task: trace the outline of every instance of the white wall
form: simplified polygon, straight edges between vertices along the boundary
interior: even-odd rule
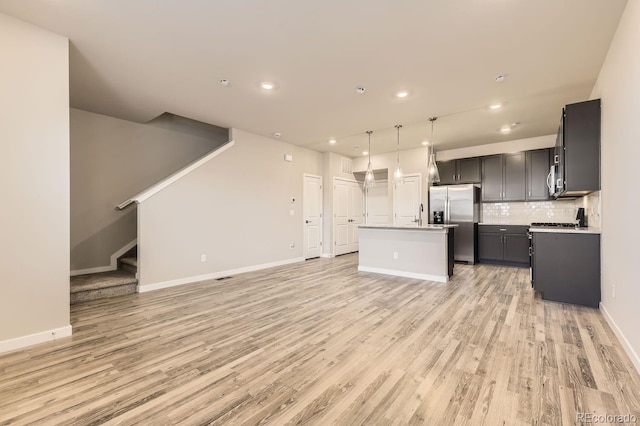
[[[96,268],[109,269],[111,256],[137,237],[137,215],[135,205],[123,211],[115,211],[115,206],[161,180],[224,143],[228,140],[228,132],[224,130],[207,132],[191,127],[188,119],[157,120],[152,124],[141,124],[76,109],[71,109],[71,270],[76,271]]]
[[[0,170],[0,239],[1,243],[0,268],[0,352],[51,339],[54,332],[59,336],[70,334],[69,300],[69,108],[68,39],[7,16],[0,14],[0,118],[0,131],[2,142],[2,166]]]
[[[445,161],[455,159],[490,155],[547,148],[555,146],[556,138],[556,134],[548,135],[530,138],[513,140],[502,142],[457,149],[440,151],[436,152],[436,157],[437,161]]]
[[[640,176],[638,169],[640,154],[640,126],[638,119],[640,108],[640,50],[637,45],[640,38],[640,1],[629,1],[593,91],[592,98],[602,98],[602,142],[601,157],[602,189],[601,193],[602,257],[602,310],[625,345],[637,368],[640,372],[640,310],[637,305],[640,300],[640,289],[637,264],[640,253],[638,246],[640,239],[640,229],[637,225],[640,208]]]
[[[218,276],[226,272],[280,263],[303,260],[303,226],[302,211],[303,173],[322,175],[322,154],[303,148],[234,129],[231,135],[236,144],[220,155],[142,203],[138,207],[139,278],[141,291]],[[284,154],[293,154],[293,162],[284,161]],[[201,262],[202,254],[207,255],[207,262]]]

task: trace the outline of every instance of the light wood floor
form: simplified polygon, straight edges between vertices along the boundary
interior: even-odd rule
[[[445,284],[356,272],[357,254],[331,259],[319,259],[230,278],[72,306],[73,337],[0,356],[0,424],[227,424],[452,425],[575,424],[576,412],[640,415],[640,378],[598,310],[541,301],[530,289],[527,269],[481,265],[477,266],[456,265],[454,280]]]

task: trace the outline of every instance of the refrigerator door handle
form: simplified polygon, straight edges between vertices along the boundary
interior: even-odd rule
[[[445,198],[445,223],[449,224],[450,222],[450,199],[447,195]]]

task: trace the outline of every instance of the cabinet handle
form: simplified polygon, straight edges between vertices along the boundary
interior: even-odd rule
[[[529,256],[532,256],[532,247],[529,247]]]
[[[500,231],[507,231],[507,229],[505,228],[500,228]]]
[[[554,164],[559,164],[559,155],[555,154],[557,155],[554,155]]]

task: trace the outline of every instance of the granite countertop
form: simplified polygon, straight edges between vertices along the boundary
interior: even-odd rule
[[[359,225],[360,228],[383,229],[411,230],[427,230],[425,231],[434,230],[445,230],[445,229],[458,227],[458,224],[429,224],[420,226],[414,225],[405,225],[403,226],[399,225],[385,224],[367,225]]]
[[[583,228],[564,228],[542,227],[531,227],[529,232],[534,232],[557,233],[572,233],[595,234],[601,234],[601,230],[598,228],[589,227]]]

